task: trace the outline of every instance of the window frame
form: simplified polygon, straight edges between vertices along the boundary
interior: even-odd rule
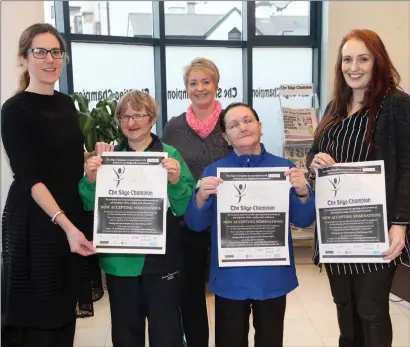
[[[282,48],[298,48],[302,47],[311,48],[313,53],[312,81],[316,92],[320,101],[320,77],[322,30],[322,1],[311,1],[309,17],[310,26],[309,35],[299,36],[294,35],[290,36],[256,35],[255,1],[242,1],[242,40],[207,40],[191,38],[171,37],[165,35],[165,5],[163,1],[152,1],[153,17],[153,37],[126,37],[102,35],[77,34],[71,33],[70,24],[69,1],[54,1],[56,27],[62,34],[67,42],[67,53],[71,57],[71,45],[74,42],[136,45],[146,45],[154,47],[155,97],[159,105],[160,113],[157,124],[157,134],[161,137],[167,118],[167,94],[166,71],[166,46],[197,47],[234,47],[242,49],[243,65],[243,101],[251,106],[253,105],[253,48],[261,47]],[[71,60],[65,67],[59,83],[60,91],[70,94],[74,92],[74,85],[73,66],[76,62]]]

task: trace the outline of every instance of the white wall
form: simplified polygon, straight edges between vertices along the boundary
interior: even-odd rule
[[[410,90],[410,1],[392,1],[327,1],[323,3],[324,7],[323,16],[323,26],[324,34],[323,38],[322,75],[322,93],[321,104],[323,108],[329,99],[332,91],[334,74],[334,67],[336,60],[338,47],[343,36],[353,29],[371,29],[378,33],[383,41],[394,64],[398,70],[402,78],[401,86],[408,94]]]
[[[18,50],[18,41],[21,34],[24,29],[34,23],[44,21],[44,6],[42,1],[0,1],[1,11],[1,32],[3,33],[1,37],[1,88],[1,105],[14,94],[18,86],[18,81],[21,70],[18,66],[17,52]],[[1,199],[1,210],[2,212],[9,187],[12,180],[12,175],[3,146],[1,146],[1,153],[0,157],[1,163],[1,187],[0,191]]]

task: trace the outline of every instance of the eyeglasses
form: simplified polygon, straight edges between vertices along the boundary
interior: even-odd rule
[[[131,118],[134,122],[139,122],[143,120],[145,117],[149,117],[149,115],[147,114],[137,114],[129,116],[126,115],[122,116],[119,118],[122,123],[128,123]]]
[[[64,57],[65,53],[65,51],[61,49],[55,48],[49,50],[42,48],[34,48],[24,51],[33,53],[34,58],[39,59],[45,59],[47,56],[49,52],[53,58],[56,59],[61,59]]]
[[[246,118],[241,121],[234,121],[230,123],[226,126],[227,129],[231,131],[235,131],[239,129],[239,127],[240,123],[241,123],[247,126],[256,122],[256,119],[248,118]]]

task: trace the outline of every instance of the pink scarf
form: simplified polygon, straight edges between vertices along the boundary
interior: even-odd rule
[[[222,105],[219,101],[215,101],[215,107],[213,111],[207,118],[203,120],[199,120],[195,115],[192,108],[192,105],[189,106],[186,113],[186,119],[189,125],[200,137],[204,138],[208,137],[215,127],[216,123],[218,122],[220,113],[222,109]]]

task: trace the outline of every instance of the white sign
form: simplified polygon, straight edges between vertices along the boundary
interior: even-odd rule
[[[329,168],[316,170],[316,199],[317,223],[320,258],[320,263],[373,263],[390,262],[383,260],[382,255],[389,247],[385,187],[385,170],[383,161],[368,161],[355,163],[337,164]]]
[[[165,254],[166,246],[166,215],[168,206],[167,191],[167,171],[161,165],[162,160],[168,157],[167,153],[157,152],[105,152],[102,156],[103,162],[97,173],[94,225],[94,243],[98,252],[103,253],[159,254]]]
[[[289,192],[290,186],[288,178],[283,173],[290,168],[278,167],[276,168],[217,168],[217,175],[225,181],[218,188],[217,214],[218,232],[218,262],[220,267],[248,266],[289,265],[289,247],[288,243],[289,221]]]
[[[313,85],[311,84],[292,84],[288,85],[281,85],[280,88],[280,95],[283,96],[300,96],[304,97],[313,96]]]

